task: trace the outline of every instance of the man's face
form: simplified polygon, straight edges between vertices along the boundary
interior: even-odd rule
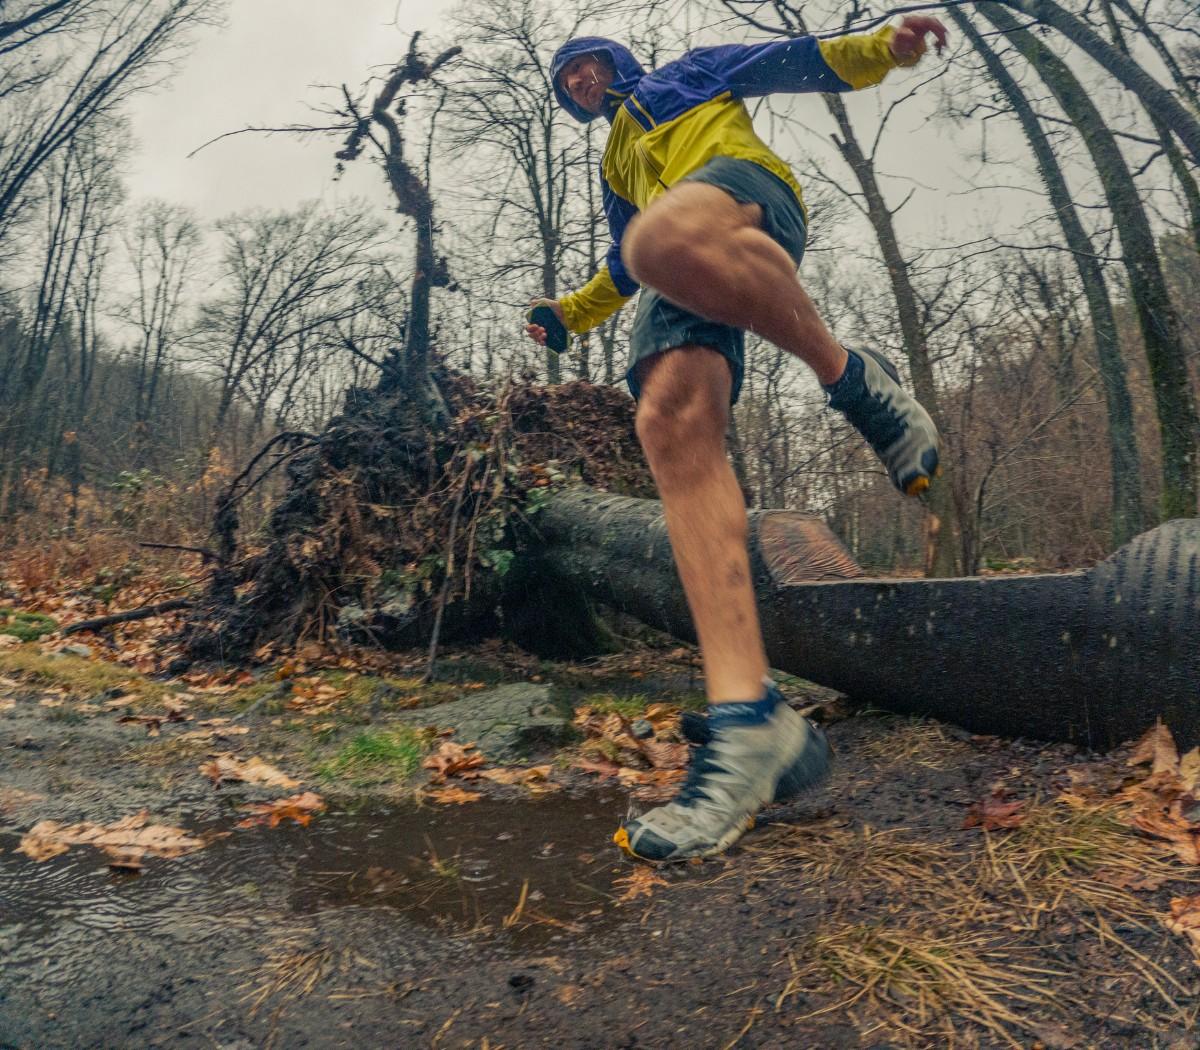
[[[614,72],[607,59],[599,54],[589,53],[572,58],[559,74],[559,83],[574,103],[587,112],[598,115],[602,114],[606,91],[613,84]]]

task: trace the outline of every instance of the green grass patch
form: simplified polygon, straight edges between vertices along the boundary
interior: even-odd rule
[[[407,727],[397,727],[392,729],[361,732],[343,746],[336,756],[319,767],[318,774],[324,780],[348,779],[360,784],[407,780],[420,768],[421,762],[429,748],[430,736],[429,732]]]
[[[649,705],[656,701],[644,694],[636,694],[629,696],[622,696],[611,693],[597,693],[584,696],[579,702],[579,706],[587,706],[602,714],[616,713],[628,719],[633,720],[641,718]]]
[[[25,642],[33,641],[58,629],[57,621],[44,614],[14,610],[10,608],[0,607],[0,633],[14,636]]]

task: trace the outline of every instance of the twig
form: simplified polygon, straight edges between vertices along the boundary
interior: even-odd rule
[[[149,618],[164,612],[191,607],[193,603],[191,599],[174,599],[125,612],[87,620],[63,628],[60,633],[64,636],[87,630],[94,630],[116,624]]]
[[[175,550],[199,554],[204,564],[216,560],[216,555],[208,549],[176,544],[168,544],[149,542],[139,542],[138,546],[152,549]]]
[[[468,457],[466,469],[453,507],[449,531],[447,561],[444,580],[439,596],[431,638],[426,669],[421,681],[428,682],[432,679],[443,616],[453,576],[454,560],[454,546],[459,513],[473,472],[474,462]]]

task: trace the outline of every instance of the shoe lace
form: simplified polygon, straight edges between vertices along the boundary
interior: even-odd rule
[[[712,799],[706,789],[706,781],[709,773],[724,772],[725,768],[717,759],[715,750],[710,744],[706,743],[701,746],[694,746],[690,760],[686,779],[674,801],[679,805],[687,807],[702,799]]]

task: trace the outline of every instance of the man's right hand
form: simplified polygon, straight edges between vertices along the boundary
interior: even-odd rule
[[[531,310],[539,306],[547,306],[556,314],[560,321],[564,320],[562,308],[558,301],[542,298],[536,298],[530,301],[528,309]],[[547,335],[546,330],[542,326],[530,323],[526,325],[525,332],[537,345],[545,346]]]

